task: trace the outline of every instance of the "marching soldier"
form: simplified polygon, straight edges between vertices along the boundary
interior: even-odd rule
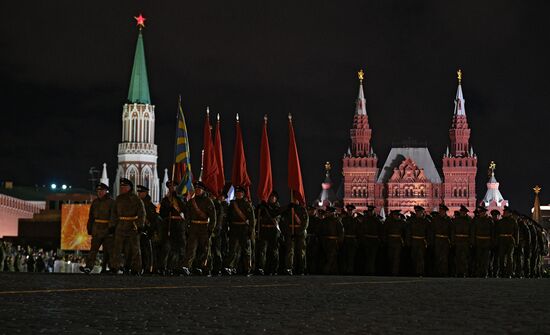
[[[306,209],[301,205],[297,199],[294,199],[283,214],[281,228],[284,239],[285,259],[285,273],[291,275],[295,272],[298,274],[304,274],[306,269],[306,237],[309,218]]]
[[[365,271],[366,275],[374,275],[376,272],[376,262],[379,249],[383,236],[383,229],[384,227],[381,221],[376,215],[374,211],[376,206],[369,205],[365,214],[359,221],[357,227],[357,235],[359,243],[359,255],[361,255],[361,263],[360,265],[361,271]]]
[[[515,265],[515,277],[522,278],[524,277],[524,265],[529,264],[525,259],[526,254],[528,258],[529,252],[529,247],[531,240],[530,235],[530,231],[525,219],[518,216],[518,213],[514,211],[513,215],[516,220],[518,224],[519,239],[516,247],[514,251]]]
[[[392,275],[399,275],[400,268],[401,252],[404,245],[405,225],[404,221],[401,218],[400,210],[392,210],[389,217],[387,219],[384,224],[385,231],[384,232],[384,240],[387,245],[388,262],[390,267],[390,271]]]
[[[252,268],[251,246],[252,242],[255,238],[255,219],[254,210],[251,204],[245,198],[245,189],[238,185],[235,189],[235,199],[231,201],[228,210],[229,230],[229,247],[228,256],[225,261],[224,268],[224,273],[228,275],[236,273],[236,267],[239,253],[243,258],[243,269],[245,275],[250,275]]]
[[[320,254],[320,248],[321,248],[319,236],[320,223],[324,216],[324,210],[318,209],[312,206],[308,206],[308,211],[309,221],[308,225],[306,241],[306,250],[307,272],[309,274],[320,274],[321,272],[320,266],[321,262],[319,258]]]
[[[143,203],[133,191],[133,182],[123,177],[120,181],[120,192],[115,201],[110,223],[111,227],[115,227],[115,238],[113,255],[113,270],[122,273],[122,259],[121,255],[123,251],[126,259],[130,262],[124,265],[126,268],[130,268],[132,273],[137,275],[141,273],[142,268],[140,246],[140,231],[143,229],[145,221],[145,209]]]
[[[538,241],[537,231],[535,225],[533,221],[528,219],[527,222],[530,234],[530,242],[528,248],[529,249],[526,256],[526,263],[524,267],[525,271],[524,276],[531,279],[534,275],[535,262],[536,264],[535,258],[539,255],[536,255],[537,251]]]
[[[185,256],[183,263],[182,271],[184,275],[190,275],[192,266],[198,250],[198,264],[199,268],[195,271],[199,274],[207,273],[208,269],[207,264],[210,248],[210,237],[213,231],[216,227],[216,213],[214,204],[208,196],[206,192],[206,187],[203,182],[198,181],[194,183],[195,191],[194,197],[186,203],[186,226],[188,226],[188,236],[186,246]]]
[[[216,225],[212,232],[211,238],[210,249],[210,257],[208,263],[208,268],[209,272],[213,275],[221,275],[222,266],[223,264],[222,241],[224,235],[222,235],[223,228],[222,228],[225,224],[225,220],[227,204],[223,195],[216,197],[213,193],[211,197],[216,213]]]
[[[259,275],[263,275],[266,273],[272,275],[278,273],[279,263],[279,245],[280,229],[279,225],[281,218],[281,208],[278,201],[278,193],[273,191],[269,197],[268,202],[261,203],[258,207],[257,214],[257,234],[256,255],[257,267],[256,271]]]
[[[465,206],[461,205],[459,210],[453,221],[451,234],[451,240],[453,241],[455,248],[455,256],[456,276],[465,277],[469,274],[469,265],[470,249],[473,243],[473,227],[471,223],[471,219],[468,215],[469,210]]]
[[[429,239],[430,222],[426,216],[424,207],[417,205],[415,207],[414,205],[415,215],[409,218],[409,224],[407,234],[408,243],[411,247],[411,260],[413,265],[413,269],[416,276],[424,276],[425,270],[425,260]]]
[[[326,207],[326,215],[320,224],[319,229],[319,234],[321,241],[321,245],[324,257],[324,261],[323,274],[338,274],[338,249],[344,238],[344,231],[342,223],[339,218],[335,216],[336,209],[333,207]]]
[[[440,203],[438,215],[433,215],[432,228],[432,240],[434,244],[435,262],[435,272],[437,276],[445,277],[448,276],[449,270],[449,258],[451,239],[451,220],[447,213],[449,209],[446,205]]]
[[[494,235],[493,238],[493,245],[491,246],[489,264],[489,274],[492,278],[497,276],[498,262],[497,235]],[[496,209],[494,209],[490,211],[491,218],[493,222],[493,233],[495,234],[495,227],[497,223],[500,219],[500,212]]]
[[[340,267],[340,273],[347,275],[350,275],[354,273],[355,261],[355,256],[357,252],[357,223],[358,221],[355,215],[354,211],[356,207],[352,203],[345,206],[346,211],[342,215],[342,224],[345,232],[342,246],[340,249],[340,259],[339,263]]]
[[[159,267],[161,274],[166,275],[170,273],[174,274],[178,269],[179,262],[182,262],[186,239],[185,236],[186,232],[186,228],[184,220],[185,215],[184,211],[185,207],[184,199],[176,193],[176,183],[171,181],[166,181],[168,192],[161,201],[160,206],[160,215],[162,219],[162,223],[160,231],[160,238],[162,247],[161,256]]]
[[[139,197],[143,202],[146,213],[145,227],[140,235],[140,243],[144,273],[153,273],[153,269],[155,265],[155,260],[152,242],[153,234],[159,224],[160,218],[156,211],[156,207],[152,202],[150,195],[148,194],[149,190],[148,188],[142,185],[138,185],[136,188]]]
[[[86,266],[81,266],[79,270],[89,275],[95,265],[97,254],[100,248],[103,244],[103,268],[102,272],[106,272],[109,265],[110,254],[113,248],[114,238],[112,234],[109,230],[109,223],[111,219],[114,201],[110,196],[108,192],[108,185],[101,183],[96,186],[97,197],[91,204],[87,226],[88,235],[92,235],[91,248],[86,262]]]
[[[488,276],[490,251],[494,243],[494,224],[491,218],[487,214],[487,209],[482,206],[477,207],[478,216],[473,219],[472,223],[474,230],[474,238],[475,256],[476,260],[475,264],[477,277],[485,278]]]
[[[495,225],[495,233],[498,245],[499,261],[499,269],[498,273],[499,277],[506,277],[511,278],[514,269],[513,258],[513,252],[518,240],[519,229],[516,220],[513,218],[511,209],[505,206],[502,219]]]

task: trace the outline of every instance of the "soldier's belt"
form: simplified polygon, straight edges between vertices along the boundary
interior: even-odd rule
[[[101,219],[96,219],[95,218],[94,223],[109,223],[110,221],[111,220]]]
[[[264,228],[264,227],[269,228],[274,228],[277,226],[273,224],[262,224],[261,227]]]
[[[356,235],[344,235],[345,238],[355,239],[356,237]]]
[[[191,220],[191,223],[194,224],[207,224],[210,222],[207,220]]]
[[[511,234],[499,234],[500,237],[513,237],[513,235]]]
[[[435,237],[439,238],[443,238],[447,239],[450,238],[446,235],[440,234],[436,234]]]
[[[387,236],[394,238],[402,238],[402,236],[397,234],[390,234]]]
[[[234,221],[230,223],[233,223],[231,224],[240,225],[246,225],[247,223],[247,221]]]
[[[364,234],[364,235],[361,236],[363,237],[375,239],[377,239],[380,237],[377,235]]]
[[[132,217],[120,217],[117,219],[124,221],[134,221],[138,219],[138,216],[134,216]]]
[[[467,234],[457,234],[454,236],[461,238],[467,238],[470,236]]]
[[[184,219],[180,216],[171,216],[169,217],[173,220],[182,220]]]
[[[488,240],[491,238],[488,236],[476,236],[476,239]]]
[[[419,240],[423,240],[426,238],[423,236],[412,236],[413,239]]]
[[[337,240],[338,238],[338,236],[324,236],[323,238],[331,240]]]

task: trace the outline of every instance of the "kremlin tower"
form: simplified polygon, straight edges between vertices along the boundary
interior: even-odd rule
[[[141,184],[149,188],[153,203],[159,203],[159,180],[157,172],[157,147],[154,142],[155,128],[155,106],[151,104],[148,82],[143,39],[142,30],[145,26],[144,19],[141,14],[136,19],[139,30],[127,102],[123,105],[122,118],[122,141],[118,147],[118,166],[114,188],[114,195],[118,194],[119,178],[129,178],[135,185]]]
[[[496,165],[493,161],[489,166],[490,176],[489,180],[487,183],[487,191],[483,199],[480,203],[480,205],[486,207],[490,211],[495,209],[502,213],[505,206],[509,206],[508,200],[504,200],[503,196],[499,190],[499,184],[496,179],[494,172]]]

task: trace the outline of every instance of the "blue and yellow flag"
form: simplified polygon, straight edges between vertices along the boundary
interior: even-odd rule
[[[177,127],[176,132],[175,152],[174,171],[173,175],[175,180],[178,184],[177,190],[179,194],[184,195],[194,191],[193,184],[193,179],[191,167],[189,143],[187,129],[181,103],[181,96],[178,103]]]

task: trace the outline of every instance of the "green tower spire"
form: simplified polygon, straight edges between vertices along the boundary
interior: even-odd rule
[[[138,103],[149,104],[151,103],[150,98],[146,66],[142,33],[140,28],[137,42],[129,90],[128,97],[128,101],[131,103]]]

